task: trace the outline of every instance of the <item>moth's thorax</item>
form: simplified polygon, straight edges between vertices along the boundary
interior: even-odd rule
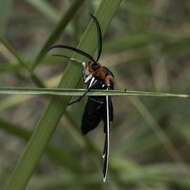
[[[88,70],[93,76],[103,80],[105,79],[105,75],[104,68],[100,63],[96,62],[96,70],[93,69],[93,65],[94,67],[95,63],[89,63],[88,68]]]
[[[95,63],[91,62],[93,63],[89,63],[88,66],[88,71],[95,77],[102,80],[108,85],[110,86],[110,82],[111,83],[113,87],[114,82],[114,78],[112,73],[108,68],[104,67],[99,63],[97,62]]]

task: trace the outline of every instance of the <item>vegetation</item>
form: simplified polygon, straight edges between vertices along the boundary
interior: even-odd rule
[[[190,45],[189,40],[189,17],[190,7],[188,1],[169,0],[165,1],[131,0],[97,0],[89,1],[81,0],[47,1],[37,0],[17,1],[7,0],[6,2],[0,1],[0,126],[0,189],[13,190],[42,190],[53,189],[57,190],[65,188],[70,189],[97,189],[164,190],[185,190],[190,188],[189,142],[190,134],[188,129],[190,120],[189,82],[189,72],[190,68],[188,62]],[[81,65],[51,56],[51,52],[47,52],[48,48],[55,43],[69,44],[86,51],[92,55],[96,53],[97,41],[96,29],[93,22],[88,23],[90,19],[89,12],[96,15],[101,25],[104,36],[103,55],[100,62],[110,68],[115,76],[115,91],[111,91],[109,95],[113,95],[114,111],[114,120],[111,130],[111,143],[110,162],[108,178],[106,183],[102,183],[102,163],[101,154],[103,150],[104,137],[102,128],[102,124],[87,136],[82,136],[80,130],[80,124],[85,102],[85,100],[73,106],[66,106],[72,97],[79,95],[82,91],[76,88],[82,88],[81,73]],[[72,56],[81,59],[85,59],[73,53]],[[104,91],[91,92],[106,95]],[[65,55],[71,55],[69,51],[63,51]]]

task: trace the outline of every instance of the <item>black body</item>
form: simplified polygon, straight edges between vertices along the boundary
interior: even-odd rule
[[[106,134],[107,121],[106,102],[106,97],[104,96],[89,96],[88,99],[82,119],[82,124],[81,129],[83,134],[86,134],[97,127],[101,120],[104,122],[104,131]],[[95,78],[96,82],[91,88],[92,89],[106,89],[107,87],[103,80],[99,79],[100,78]],[[109,120],[112,121],[113,121],[113,109],[111,97],[109,97]],[[113,76],[112,72],[106,67],[104,67],[106,74],[110,74]],[[110,87],[110,89],[113,89],[113,83]]]

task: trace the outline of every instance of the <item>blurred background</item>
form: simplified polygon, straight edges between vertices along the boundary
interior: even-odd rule
[[[113,97],[114,111],[114,120],[111,131],[110,166],[106,185],[102,183],[102,161],[99,154],[103,149],[104,138],[102,124],[85,138],[80,132],[80,124],[85,101],[68,108],[54,134],[47,152],[41,160],[27,188],[29,190],[47,190],[52,189],[59,190],[65,188],[69,190],[80,189],[106,189],[115,190],[119,189],[138,190],[185,190],[190,189],[190,143],[190,132],[189,128],[190,118],[190,99],[146,97]],[[103,46],[103,53],[100,62],[111,69],[115,76],[115,89],[121,89],[181,93],[190,94],[190,67],[189,63],[190,37],[190,0],[123,0],[104,37]],[[8,42],[22,59],[29,65],[33,62],[54,28],[73,1],[65,0],[27,0],[23,1],[15,0],[0,0],[0,36]],[[7,96],[0,96],[0,189],[3,188],[9,176],[23,152],[29,135],[29,131],[33,131],[48,104],[48,98],[41,96]],[[14,56],[0,42],[0,87],[36,87],[28,74],[18,63]],[[77,45],[90,19],[89,13],[94,12],[101,0],[85,1],[85,2],[68,25],[57,42],[73,46]],[[67,63],[61,59],[50,56],[45,57],[35,71],[41,80],[49,87],[56,87]],[[55,152],[61,156],[54,159]]]

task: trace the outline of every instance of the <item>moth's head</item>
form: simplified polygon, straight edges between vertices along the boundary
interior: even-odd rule
[[[89,62],[88,65],[88,69],[90,73],[92,73],[96,72],[102,67],[100,63],[96,62]]]

